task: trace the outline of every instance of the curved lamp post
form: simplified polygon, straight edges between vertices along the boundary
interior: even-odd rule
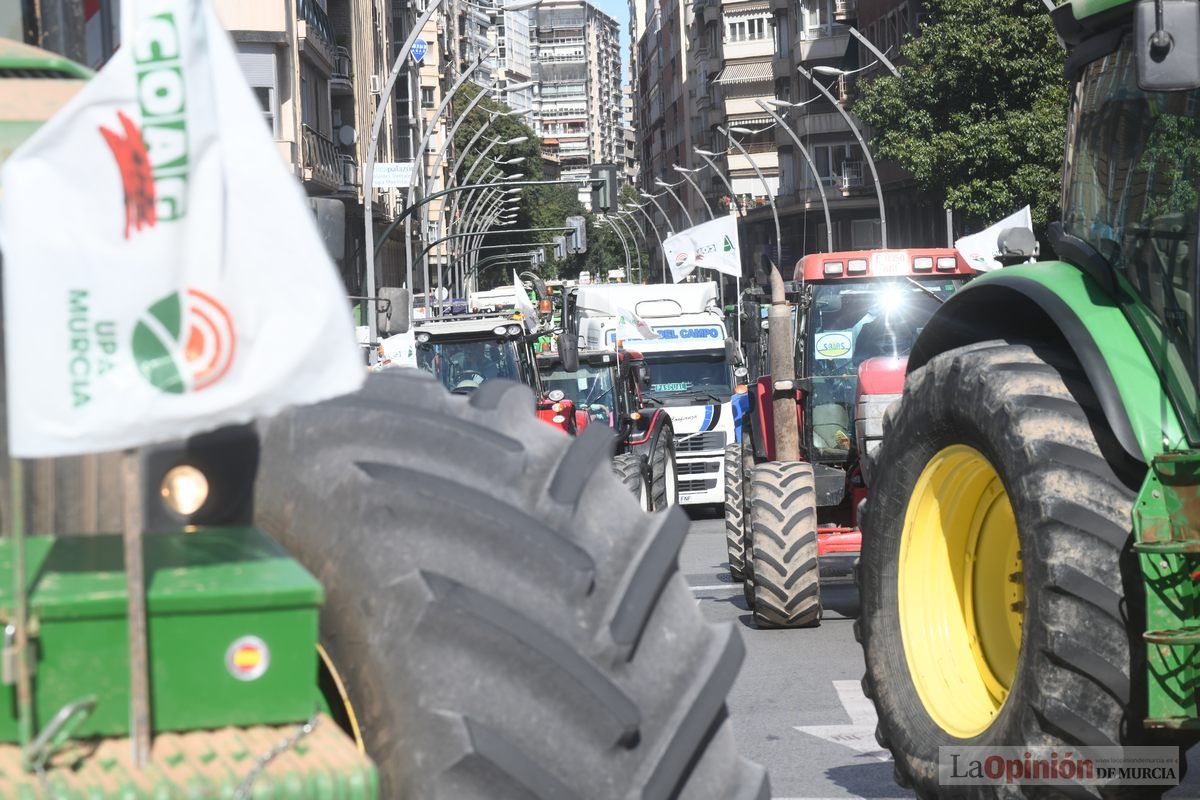
[[[688,222],[688,227],[694,227],[695,223],[686,206],[681,199],[676,193],[674,189],[678,184],[673,185],[666,182],[659,178],[655,178],[655,184],[665,190],[675,201],[679,206]]]
[[[865,156],[873,178],[879,208],[881,236],[881,248],[888,248],[886,217],[883,194],[874,159],[867,146],[859,128],[850,115],[829,91],[827,87],[823,85],[808,71],[803,66],[798,66],[797,70],[819,90],[838,112],[850,128]]]
[[[729,131],[717,125],[717,130],[727,137],[731,144],[747,159],[763,186],[768,198],[774,223],[776,235],[776,255],[781,258],[782,248],[781,228],[773,193],[761,170],[755,161],[736,138],[731,135],[731,131],[739,129],[731,128]],[[781,260],[777,257],[776,261]]]
[[[757,103],[789,136],[806,161],[816,182],[825,217],[827,234],[827,252],[833,252],[834,248],[832,234],[831,216],[828,202],[824,186],[814,161],[809,152],[802,143],[797,133],[788,126],[780,115],[771,110],[771,106],[790,108],[798,107],[808,102],[795,104],[777,100],[772,102],[758,99]]]
[[[677,164],[673,164],[673,170],[681,174],[682,178],[691,186],[701,200],[707,212],[710,221],[715,218],[712,208],[697,182],[692,178],[692,174],[698,172],[698,170],[685,168]]]

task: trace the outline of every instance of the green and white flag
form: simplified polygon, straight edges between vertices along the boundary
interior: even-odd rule
[[[737,277],[742,274],[741,259],[737,227],[737,218],[731,214],[687,229],[663,241],[664,254],[672,273],[672,280],[677,283],[697,268],[712,269],[725,274]]]
[[[128,0],[123,13],[122,46],[100,73],[8,159],[0,176],[0,219],[8,380],[8,420],[12,456],[56,456],[132,447],[185,436],[353,391],[366,375],[343,288],[297,181],[286,169],[236,59],[232,44],[206,0]]]

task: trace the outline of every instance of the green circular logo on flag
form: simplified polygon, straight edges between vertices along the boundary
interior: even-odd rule
[[[235,335],[231,317],[223,305],[207,294],[195,289],[173,293],[152,304],[141,316],[134,329],[131,345],[134,358],[143,377],[163,393],[178,394],[203,390],[219,382],[230,371],[235,351]]]

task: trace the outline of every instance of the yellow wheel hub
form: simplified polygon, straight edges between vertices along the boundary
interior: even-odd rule
[[[907,665],[917,692],[929,716],[946,732],[958,738],[970,738],[984,732],[1000,711],[1011,688],[1017,667],[1024,613],[1024,590],[1018,530],[1011,504],[997,472],[982,454],[966,445],[953,445],[937,453],[924,468],[910,497],[902,533],[898,571],[899,620]]]

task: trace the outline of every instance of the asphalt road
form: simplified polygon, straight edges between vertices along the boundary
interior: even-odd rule
[[[723,520],[697,513],[680,555],[680,566],[706,618],[715,622],[733,622],[742,632],[747,655],[729,701],[729,710],[742,755],[768,767],[775,800],[806,798],[910,798],[916,796],[893,783],[893,766],[886,751],[880,751],[874,738],[875,714],[870,702],[861,694],[860,681],[864,668],[861,650],[853,638],[852,623],[858,607],[857,591],[848,577],[823,579],[822,596],[825,608],[822,624],[816,629],[788,631],[761,631],[753,627],[739,584],[733,584],[726,566]],[[1186,784],[1166,794],[1166,798],[1200,798],[1200,746],[1191,750]]]

